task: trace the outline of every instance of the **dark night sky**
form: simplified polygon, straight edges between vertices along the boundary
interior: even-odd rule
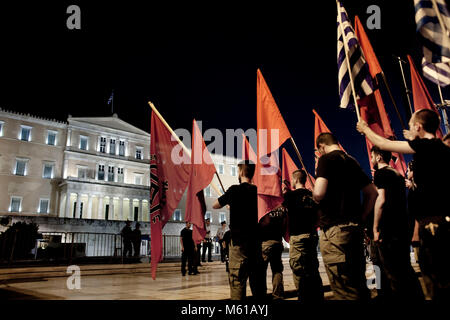
[[[106,104],[113,87],[115,91],[115,111],[120,118],[146,131],[150,131],[150,109],[146,102],[151,99],[173,128],[191,128],[192,117],[203,121],[203,129],[256,128],[256,69],[261,69],[283,116],[301,151],[308,169],[313,171],[313,120],[312,107],[316,109],[347,151],[356,157],[367,172],[369,167],[363,138],[355,130],[356,113],[340,109],[337,85],[336,44],[336,1],[321,1],[300,1],[301,6],[257,4],[250,8],[228,2],[215,2],[214,6],[189,4],[182,6],[175,3],[143,6],[141,2],[122,1],[113,5],[107,2],[93,1],[41,1],[28,4],[23,2],[7,7],[0,5],[0,34],[1,48],[0,73],[0,107],[63,120],[70,114],[74,116],[109,116],[112,109]],[[348,0],[343,2],[352,21],[357,14],[364,24],[368,16],[365,9],[373,3],[381,7],[381,30],[366,30],[390,84],[395,98],[403,114],[402,83],[398,64],[391,54],[404,56],[411,53],[418,67],[421,57],[421,46],[416,40],[413,1]],[[81,8],[82,29],[78,31],[66,29],[66,7],[71,4],[78,4]],[[386,106],[397,135],[401,137],[401,129],[390,102],[382,90]],[[425,80],[434,99],[438,99],[436,86]],[[444,90],[444,97],[450,99],[450,93]],[[408,83],[409,67],[405,68]],[[289,145],[287,150],[295,156]]]

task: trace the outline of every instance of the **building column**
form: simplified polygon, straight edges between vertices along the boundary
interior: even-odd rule
[[[98,213],[97,218],[100,219],[104,218],[103,211],[103,196],[100,195],[98,201]]]
[[[70,218],[71,218],[70,210],[71,204],[71,199],[70,201],[71,195],[72,194],[68,191],[66,192],[66,196],[65,213],[64,211],[65,217]]]
[[[64,199],[64,195],[60,195],[59,200],[59,208],[58,217],[62,218],[65,217],[65,213],[64,210],[65,206]],[[62,191],[58,192],[61,193],[61,192]]]
[[[119,198],[119,220],[122,221],[123,219],[123,198]]]
[[[76,207],[75,214],[75,218],[79,218],[80,217],[81,207],[81,194],[79,193],[77,193]]]
[[[130,196],[129,203],[129,214],[128,218],[131,222],[132,220],[133,222],[134,216],[133,208],[134,210],[133,204],[133,200]]]
[[[88,194],[88,203],[87,214],[86,218],[88,219],[92,219],[92,195],[90,194]]]
[[[142,208],[142,199],[139,199],[139,210],[138,221],[142,221],[142,215],[143,217]]]
[[[114,197],[112,196],[110,196],[109,201],[109,220],[115,220],[114,209]]]

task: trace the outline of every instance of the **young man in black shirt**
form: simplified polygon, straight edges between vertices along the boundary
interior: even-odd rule
[[[195,247],[194,242],[192,236],[191,223],[188,221],[186,221],[186,227],[182,229],[181,234],[181,240],[180,238],[182,255],[181,272],[184,277],[186,273],[186,259],[188,263],[188,269],[189,275],[194,275],[198,273],[194,264],[194,253]]]
[[[318,302],[323,301],[323,286],[319,271],[319,264],[317,256],[318,236],[316,231],[317,225],[317,207],[312,198],[312,192],[305,188],[307,176],[305,170],[301,169],[293,172],[292,179],[294,190],[288,190],[284,195],[284,200],[283,205],[287,210],[290,248],[289,252],[290,262],[290,266],[292,270],[294,283],[296,287],[299,300],[303,302]]]
[[[407,214],[405,180],[397,171],[388,165],[391,159],[391,152],[381,150],[376,146],[371,149],[371,160],[372,164],[375,169],[374,178],[374,183],[377,188],[378,196],[375,203],[373,229],[374,241],[382,277],[386,277],[386,283],[382,282],[382,286],[379,292],[383,299],[389,299],[415,301],[419,301],[424,300],[422,289],[419,281],[411,265],[410,250],[411,239],[412,235],[410,231],[411,223]]]
[[[365,275],[366,266],[364,254],[362,220],[366,218],[373,208],[377,193],[375,188],[356,160],[341,150],[335,137],[330,133],[322,133],[317,137],[316,146],[321,156],[318,163],[317,174],[313,195],[314,200],[319,203],[319,225],[322,229],[320,235],[320,247],[323,259],[333,292],[336,299],[355,300],[366,300],[370,298]],[[361,206],[360,194],[362,190],[363,196],[363,203]]]
[[[231,300],[243,300],[246,296],[246,283],[248,277],[253,297],[258,298],[264,298],[266,295],[265,279],[262,279],[262,266],[261,243],[258,237],[258,219],[257,196],[257,187],[251,183],[255,170],[255,164],[249,161],[244,161],[238,164],[239,178],[240,184],[231,186],[213,205],[213,209],[219,209],[227,205],[230,206],[230,227],[231,242],[229,248],[229,277]]]
[[[427,287],[427,294],[434,300],[448,301],[450,297],[450,258],[450,246],[450,214],[448,198],[448,184],[450,180],[450,148],[444,144],[441,140],[436,138],[436,132],[439,128],[440,122],[438,114],[428,109],[421,109],[414,113],[409,122],[410,129],[403,132],[408,141],[392,141],[378,135],[372,131],[364,121],[357,122],[357,131],[364,133],[371,142],[382,150],[409,154],[413,154],[414,162],[414,180],[417,186],[415,193],[417,200],[416,220],[419,224],[420,250],[419,262],[424,281],[431,284]]]

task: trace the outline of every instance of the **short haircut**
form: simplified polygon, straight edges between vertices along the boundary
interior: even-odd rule
[[[443,138],[442,140],[445,141],[450,139],[450,133],[447,133]]]
[[[304,185],[306,183],[307,177],[306,171],[302,169],[300,169],[295,171],[294,171],[292,175],[293,176],[293,180],[296,181],[298,180],[300,183]]]
[[[325,132],[320,134],[319,134],[316,140],[316,148],[318,149],[321,143],[322,144],[329,145],[338,144],[338,141],[332,133]]]
[[[440,123],[440,119],[439,115],[435,112],[431,110],[427,109],[422,109],[414,113],[414,121],[419,123],[422,124],[424,130],[429,133],[435,134],[439,127]]]
[[[375,146],[373,146],[371,150],[371,152],[375,153],[376,155],[380,155],[384,162],[388,164],[390,161],[392,157],[392,155],[390,151],[381,150],[379,147]]]
[[[246,160],[239,162],[238,167],[243,173],[244,176],[249,179],[252,179],[254,175],[255,171],[255,165],[253,161],[249,160]]]
[[[222,225],[226,224],[226,221],[222,221],[221,224]]]

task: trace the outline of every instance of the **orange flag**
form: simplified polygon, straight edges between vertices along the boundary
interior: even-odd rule
[[[291,137],[290,133],[267,85],[259,68],[257,71],[257,122],[258,152],[254,182],[258,188],[258,219],[260,219],[266,214],[283,203],[281,183],[281,171],[279,165],[278,151],[280,147],[287,139]]]
[[[415,111],[423,109],[427,109],[431,110],[435,112],[439,115],[439,113],[436,108],[430,95],[423,81],[418,72],[412,59],[410,55],[407,55],[410,66],[411,78],[412,89],[414,109]],[[438,138],[442,138],[443,136],[441,129],[439,128],[436,134]]]
[[[250,160],[254,163],[256,164],[257,160],[256,154],[255,153],[249,143],[245,135],[243,133],[242,136],[242,160]]]
[[[360,109],[362,119],[367,122],[371,129],[378,134],[386,138],[392,138],[394,135],[388,115],[385,109],[385,106],[379,89],[376,89],[372,94],[361,99],[358,102]],[[355,32],[360,44],[362,50],[368,64],[370,73],[373,78],[376,78],[376,75],[383,72],[362,24],[357,15],[355,18]],[[393,155],[400,161],[397,164],[401,170],[398,171],[405,175],[406,165],[403,155],[395,153]],[[370,166],[372,171],[374,170],[371,160],[371,151],[373,144],[366,137],[366,144]],[[395,169],[396,165],[394,161],[391,164]]]
[[[282,150],[282,172],[283,190],[286,189],[291,190],[293,189],[292,180],[292,175],[294,171],[298,170],[298,168],[292,159],[284,148]],[[308,189],[313,190],[313,188],[309,179],[307,179],[305,187]],[[307,172],[308,175],[314,183],[315,179]]]
[[[196,244],[199,244],[204,238],[206,234],[204,220],[204,216],[206,212],[206,207],[203,190],[209,185],[212,180],[216,170],[197,124],[194,118],[193,122],[192,137],[191,169],[189,179],[186,206],[185,220],[190,221],[193,225],[193,239]]]

